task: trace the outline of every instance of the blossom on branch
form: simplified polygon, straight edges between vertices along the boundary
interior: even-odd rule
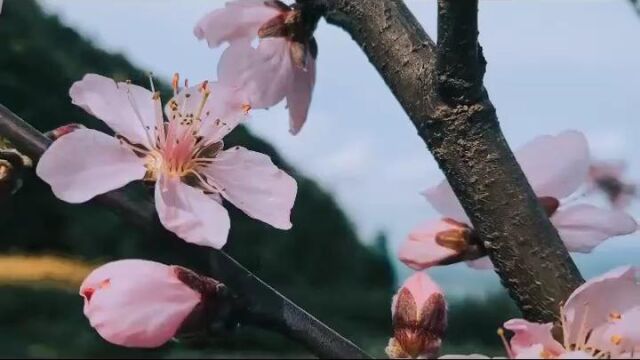
[[[567,131],[555,136],[539,136],[515,152],[515,156],[523,170],[544,209],[569,251],[574,252],[588,253],[601,243],[611,237],[633,233],[637,230],[637,224],[633,217],[620,210],[606,210],[586,203],[570,204],[569,196],[575,193],[587,178],[591,162],[587,141],[583,134],[575,131]],[[444,218],[443,220],[426,222],[412,231],[400,250],[399,257],[406,264],[416,270],[422,270],[431,266],[476,258],[480,252],[472,230],[469,226],[470,222],[448,182],[445,180],[438,185],[425,191],[425,197]],[[493,267],[487,256],[467,262],[469,266],[480,269],[488,269]],[[443,228],[442,224],[447,222],[458,224],[453,227]],[[451,232],[456,228],[462,227],[465,231]],[[460,233],[459,237],[451,236]]]
[[[423,272],[417,272],[407,279],[393,299],[392,306],[392,319],[394,334],[385,351],[390,358],[431,358],[437,355],[440,349],[441,341],[447,326],[447,305],[442,291],[438,285]]]
[[[203,303],[211,300],[220,284],[212,279],[200,276],[184,268],[143,260],[121,260],[106,264],[94,270],[83,282],[80,288],[80,294],[84,299],[84,313],[93,328],[106,340],[114,344],[127,347],[150,348],[159,347],[177,335],[192,314],[196,313]]]
[[[296,181],[273,164],[268,156],[239,147],[223,150],[222,138],[245,118],[248,107],[241,93],[217,84],[204,84],[179,90],[175,78],[174,85],[175,96],[166,106],[165,111],[168,121],[164,119],[159,93],[128,83],[117,83],[103,76],[89,74],[72,86],[70,93],[73,103],[100,119],[115,131],[115,137],[90,129],[78,129],[57,139],[42,156],[36,170],[38,176],[51,185],[53,192],[58,198],[71,203],[85,202],[96,196],[121,187],[133,181],[142,179],[155,185],[155,205],[162,224],[187,242],[221,249],[226,242],[230,224],[228,213],[222,205],[223,197],[252,217],[268,223],[276,228],[287,229],[291,228],[290,215],[297,191]]]
[[[640,267],[625,266],[616,269],[588,281],[573,292],[561,308],[561,331],[555,332],[553,323],[541,324],[533,323],[520,319],[514,319],[504,323],[505,329],[515,332],[508,346],[510,358],[638,358],[640,353]]]
[[[201,19],[193,31],[198,39],[206,39],[211,49],[229,41],[230,46],[225,50],[218,64],[218,80],[227,85],[244,89],[253,108],[267,108],[276,104],[286,98],[290,121],[290,131],[293,135],[298,133],[306,120],[315,83],[316,69],[317,44],[313,36],[313,29],[303,21],[301,12],[295,5],[289,6],[277,0],[234,0],[226,3],[224,8],[213,11]],[[261,38],[256,48],[250,44],[256,37]]]

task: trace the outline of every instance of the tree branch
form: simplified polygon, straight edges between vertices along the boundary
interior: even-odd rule
[[[482,84],[485,64],[477,40],[477,0],[439,0],[439,15],[440,47],[436,46],[401,0],[297,0],[303,10],[322,14],[327,21],[346,30],[363,50],[405,110],[425,143],[434,156],[464,208],[503,282],[527,319],[546,322],[556,320],[560,302],[565,300],[583,280],[557,233],[545,214],[500,130],[495,110]]]
[[[268,330],[275,330],[307,347],[314,354],[322,358],[371,358],[355,345],[319,321],[265,283],[223,251],[211,250],[212,278],[224,283],[236,294],[240,296],[243,309],[240,315],[243,323],[262,327]],[[0,104],[0,135],[8,140],[21,152],[36,162],[52,141]],[[133,202],[121,191],[117,190],[97,197],[93,201],[117,212],[133,224],[148,230],[157,230],[157,222],[154,207],[150,202]],[[177,241],[182,241],[164,229],[163,233]]]
[[[436,67],[437,75],[438,91],[443,100],[471,104],[480,99],[483,94],[483,78],[486,66],[486,62],[483,57],[478,42],[478,0],[451,1],[447,0],[438,0],[438,42]]]

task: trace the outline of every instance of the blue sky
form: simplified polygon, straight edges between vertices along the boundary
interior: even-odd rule
[[[495,0],[480,2],[480,38],[488,63],[486,83],[508,141],[514,148],[539,134],[554,133],[567,129],[580,129],[589,139],[594,155],[601,158],[624,158],[630,162],[630,175],[640,180],[640,142],[636,139],[640,131],[640,19],[626,0],[564,0],[512,1]],[[267,139],[291,162],[334,194],[353,220],[364,240],[371,239],[377,230],[388,232],[394,251],[410,229],[422,220],[437,215],[418,192],[439,181],[442,175],[405,114],[361,51],[344,31],[322,22],[316,34],[319,43],[318,78],[310,115],[306,126],[298,137],[289,136],[286,113],[282,104],[267,111],[255,112],[249,126],[254,132]],[[41,0],[47,9],[106,49],[123,53],[137,65],[165,79],[177,71],[195,81],[214,78],[219,51],[211,50],[192,36],[193,25],[205,12],[224,5],[223,0]],[[619,264],[634,263],[640,265],[640,238],[632,236],[611,240],[590,255],[576,257],[587,276]],[[451,294],[480,293],[499,287],[493,272],[476,272],[460,265],[431,271]],[[430,34],[435,35],[436,1],[415,1],[406,2]],[[630,209],[638,217],[640,206]]]

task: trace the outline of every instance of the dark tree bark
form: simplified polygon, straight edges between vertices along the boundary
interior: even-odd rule
[[[631,4],[637,12],[639,16],[640,14],[640,0],[630,0],[631,2]]]
[[[545,214],[501,132],[495,110],[483,85],[485,61],[477,41],[477,0],[439,0],[438,5],[438,47],[430,38],[401,0],[297,0],[302,9],[346,30],[365,53],[403,107],[448,180],[470,219],[503,282],[527,319],[537,321],[552,321],[557,319],[559,306],[583,280],[557,233]]]

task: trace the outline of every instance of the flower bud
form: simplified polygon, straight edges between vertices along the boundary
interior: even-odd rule
[[[183,268],[142,260],[122,260],[106,264],[94,270],[83,282],[80,289],[80,295],[84,297],[84,313],[93,328],[107,341],[120,346],[146,348],[159,347],[174,337],[193,312],[201,306],[207,296],[208,288],[205,283],[219,284],[215,280],[200,276]]]
[[[399,259],[408,266],[417,271],[426,269],[433,266],[441,265],[466,260],[473,260],[483,255],[483,251],[477,247],[477,240],[471,227],[463,223],[447,218],[442,219],[426,221],[411,231],[404,243],[402,245],[399,252]]]
[[[429,276],[422,272],[417,272],[406,280],[402,287],[394,297],[392,305],[392,321],[394,333],[386,349],[387,355],[391,358],[431,358],[437,356],[447,324],[447,307],[442,290]]]

